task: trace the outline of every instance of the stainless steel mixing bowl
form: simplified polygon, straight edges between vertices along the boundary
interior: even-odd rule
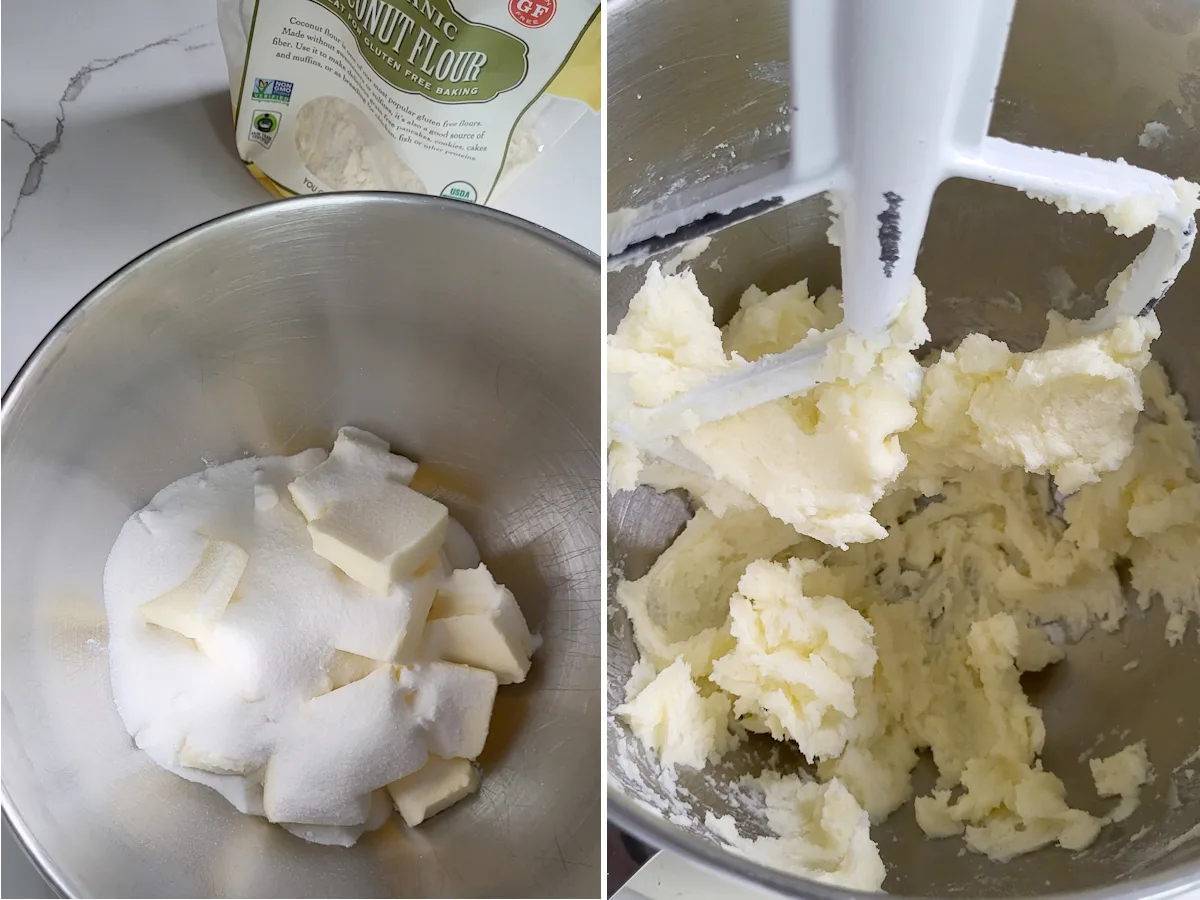
[[[330,195],[261,206],[214,221],[167,242],[113,276],[73,311],[38,350],[8,392],[3,405],[3,804],[28,848],[60,891],[74,896],[596,896],[600,885],[599,266],[595,256],[543,230],[493,211],[424,196]],[[368,427],[423,463],[421,477],[468,527],[497,578],[513,588],[532,627],[545,637],[528,681],[499,691],[479,795],[413,830],[394,820],[350,850],[308,845],[260,819],[240,816],[217,794],[161,771],[133,747],[112,705],[100,573],[123,520],[167,484],[210,463],[330,445],[338,425]]]
[[[1164,897],[1200,888],[1200,838],[1171,845],[1200,824],[1200,760],[1182,764],[1200,745],[1200,646],[1194,625],[1182,645],[1167,649],[1161,611],[1132,615],[1119,636],[1093,634],[1071,650],[1067,661],[1027,684],[1047,721],[1046,765],[1063,776],[1071,799],[1101,812],[1085,763],[1088,750],[1111,752],[1144,737],[1157,772],[1135,817],[1111,828],[1084,854],[1049,848],[1001,866],[971,853],[960,856],[961,840],[924,840],[908,806],[875,831],[889,873],[884,888],[897,895]],[[709,0],[611,0],[609,7],[609,210],[641,204],[690,182],[786,151],[787,86],[786,4],[781,0],[748,4]],[[1200,181],[1200,0],[1024,0],[1018,4],[991,132],[1020,142],[1114,158]],[[934,347],[980,328],[1027,349],[1039,342],[1051,304],[1083,316],[1141,244],[1112,236],[1097,217],[1065,215],[1007,189],[955,180],[941,188],[917,268],[929,291]],[[764,747],[756,744],[724,766],[718,784],[684,772],[678,792],[663,790],[623,724],[609,717],[609,813],[614,820],[657,846],[671,848],[736,878],[798,896],[844,899],[851,894],[766,870],[647,810],[635,798],[661,808],[674,795],[695,813],[729,811],[720,781],[757,768]],[[702,290],[713,300],[719,323],[728,320],[742,290],[752,283],[772,291],[807,276],[816,290],[839,280],[837,251],[826,243],[826,204],[819,199],[725,230],[693,265]],[[607,513],[610,561],[626,577],[641,576],[687,516],[684,501],[644,490],[612,499]],[[1159,308],[1164,332],[1154,349],[1197,415],[1200,410],[1200,259],[1193,259]],[[626,617],[619,613],[608,620],[608,705],[619,703],[635,652]],[[645,271],[630,268],[608,277],[608,328],[615,328]],[[622,745],[634,759],[621,766]]]

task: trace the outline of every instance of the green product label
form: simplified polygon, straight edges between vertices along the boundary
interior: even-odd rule
[[[418,94],[440,103],[483,103],[521,84],[528,71],[528,45],[520,38],[488,25],[472,22],[457,12],[449,0],[312,0],[333,13],[349,27],[367,64],[383,79],[401,91]]]

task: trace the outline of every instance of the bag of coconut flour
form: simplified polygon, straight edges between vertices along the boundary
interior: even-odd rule
[[[589,109],[600,109],[599,0],[218,0],[219,27],[228,63],[239,154],[254,175],[277,197],[345,190],[387,190],[431,194],[486,204],[494,201],[539,152],[554,144]]]

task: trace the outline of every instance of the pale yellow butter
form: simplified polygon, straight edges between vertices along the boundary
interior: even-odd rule
[[[428,615],[442,576],[435,554],[413,576],[394,583],[385,595],[374,592],[360,594],[355,603],[355,616],[343,618],[337,625],[333,638],[334,647],[338,650],[386,662],[408,662],[417,659]]]
[[[734,712],[751,730],[768,732],[778,740],[793,740],[810,763],[841,754],[850,736],[849,722],[856,714],[855,685],[873,673],[877,657],[872,641],[874,630],[869,621],[838,597],[815,595],[805,591],[805,577],[821,568],[815,561],[794,559],[785,564],[760,560],[749,564],[730,601],[731,632],[736,642],[733,651],[713,662],[711,681],[734,697]]]
[[[330,690],[335,690],[357,681],[370,674],[382,665],[379,660],[360,655],[339,650],[334,650],[327,672],[330,683]]]
[[[267,762],[268,749],[265,744],[252,740],[238,739],[236,729],[221,727],[215,723],[209,723],[209,727],[186,736],[178,751],[177,760],[180,765],[222,775],[246,775],[259,769]],[[254,714],[247,710],[242,712],[244,718],[251,718]]]
[[[300,707],[299,716],[287,724],[290,740],[279,743],[267,764],[263,782],[263,805],[269,821],[315,825],[352,826],[364,823],[370,806],[370,792],[421,769],[428,757],[424,723],[410,713],[415,691],[432,684],[408,671],[385,665],[357,681],[309,700]],[[461,698],[447,693],[441,699],[445,706],[457,705]]]
[[[1140,804],[1139,789],[1151,780],[1153,776],[1147,753],[1146,742],[1142,740],[1128,746],[1110,757],[1089,759],[1089,765],[1098,794],[1103,797],[1120,797],[1119,803],[1108,816],[1111,821],[1120,822],[1132,815]]]
[[[388,785],[387,789],[397,810],[409,826],[416,826],[472,794],[478,789],[479,779],[475,768],[469,760],[459,758],[447,759],[432,755],[423,768],[414,773]]]
[[[719,757],[738,742],[730,730],[731,703],[729,696],[719,691],[704,695],[690,674],[687,664],[681,659],[659,672],[648,684],[640,687],[616,712],[626,720],[639,740],[658,754],[664,765],[700,768]]]
[[[756,781],[764,792],[767,824],[776,836],[747,839],[740,834],[732,817],[706,814],[705,826],[736,852],[765,865],[828,884],[865,891],[880,891],[886,872],[878,848],[870,836],[868,816],[850,792],[836,779],[824,784],[806,780],[796,775],[782,776],[767,771]]]
[[[722,335],[692,272],[664,276],[655,264],[614,335],[609,339],[610,411],[616,418],[627,418],[639,408],[653,407],[762,355],[785,349],[812,330],[833,330],[820,384],[809,393],[766,404],[679,435],[680,443],[711,470],[698,476],[658,465],[652,469],[638,449],[616,443],[610,451],[610,485],[626,490],[641,482],[661,488],[702,485],[701,498],[714,498],[721,508],[746,506],[749,497],[803,534],[837,545],[877,539],[884,533],[870,509],[906,465],[897,436],[913,423],[921,370],[911,351],[926,340],[924,291],[916,282],[888,333],[870,341],[841,330],[836,290],[814,302],[803,282],[771,296],[752,288],[743,298],[741,310]]]
[[[485,565],[480,564],[476,569],[453,571],[438,590],[424,632],[424,652],[427,656],[488,670],[495,674],[500,685],[525,681],[537,641],[531,633],[511,591],[497,583]]]
[[[449,518],[446,507],[408,488],[417,467],[410,460],[390,453],[385,441],[358,428],[341,428],[329,458],[289,484],[289,493],[308,522],[314,550],[352,578],[379,594],[387,594],[394,582],[410,576],[442,546]]]
[[[831,843],[824,826],[869,840],[865,819],[880,823],[912,796],[911,774],[921,752],[930,751],[938,770],[937,786],[915,804],[918,824],[932,837],[961,836],[968,849],[1002,861],[1050,844],[1077,851],[1094,842],[1102,826],[1130,815],[1149,772],[1143,745],[1094,764],[1098,790],[1121,799],[1109,816],[1094,816],[1069,804],[1063,782],[1041,764],[1046,725],[1021,688],[1020,675],[1055,663],[1090,627],[1118,630],[1127,607],[1116,564],[1127,558],[1139,605],[1164,604],[1169,642],[1179,642],[1200,610],[1200,457],[1195,428],[1148,351],[1159,325],[1151,314],[1094,334],[1053,314],[1043,347],[1025,354],[978,334],[919,369],[913,360],[923,305],[914,296],[882,345],[836,335],[824,383],[814,391],[682,434],[681,443],[710,468],[694,474],[625,446],[611,447],[613,487],[686,488],[702,508],[644,578],[617,585],[641,654],[622,711],[634,734],[673,764],[700,765],[721,755],[724,736],[755,728],[797,744],[817,765],[820,784],[787,790],[794,828],[774,822],[783,793],[767,791],[767,822],[779,837],[746,842],[728,819],[707,822],[716,837],[762,862],[812,878],[876,888],[883,875],[862,843]],[[717,349],[711,313],[690,274],[667,276],[654,272],[609,347],[623,373],[615,402],[624,410],[655,405],[742,363],[839,326],[836,291],[813,300],[803,282],[771,295],[751,287]],[[834,817],[816,799],[823,789],[834,802]],[[794,532],[844,547],[833,551]],[[839,433],[820,438],[832,422]]]
[[[348,503],[335,503],[319,518],[308,524],[314,552],[328,560],[352,578],[377,594],[387,594],[395,582],[411,575],[442,545],[448,522],[448,512],[445,506],[401,485],[384,482],[377,486],[377,493]]]
[[[900,439],[911,460],[903,481],[919,485],[925,493],[937,493],[941,481],[982,465],[1016,468],[1053,475],[1059,489],[1066,495],[1119,467],[1133,447],[1135,422],[1143,405],[1140,374],[1150,360],[1149,345],[1160,333],[1154,314],[1121,320],[1113,329],[1095,334],[1080,334],[1077,325],[1051,313],[1050,331],[1042,348],[1029,353],[1012,353],[1006,345],[978,333],[967,336],[955,351],[945,351],[926,369],[916,425]]]
[[[723,518],[706,509],[699,510],[676,539],[660,556],[645,578],[618,584],[617,597],[632,621],[639,649],[660,671],[682,656],[695,676],[708,676],[713,660],[734,646],[728,629],[729,600],[748,564],[761,556],[770,557],[801,541],[801,536],[791,527],[770,516],[762,507],[728,512]]]
[[[327,458],[292,482],[288,489],[297,507],[309,522],[319,518],[331,503],[362,493],[364,480],[375,484],[383,480],[390,480],[406,486],[410,484],[418,468],[417,464],[397,454],[392,454],[388,443],[374,434],[352,426],[345,426],[339,429],[333,448]]]
[[[497,690],[497,679],[491,672],[466,666],[441,662],[417,663],[402,673],[402,681],[416,688],[405,717],[419,722],[430,752],[445,758],[459,757],[473,759],[481,754],[486,740]]]
[[[196,567],[180,585],[138,607],[147,623],[172,630],[195,640],[203,640],[211,634],[231,600],[248,562],[248,555],[238,546],[226,541],[208,540],[205,544]]]

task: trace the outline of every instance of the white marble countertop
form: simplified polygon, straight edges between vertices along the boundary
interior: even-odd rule
[[[216,25],[215,0],[108,0],[102,4],[75,0],[14,0],[4,9],[2,82],[3,154],[2,180],[3,232],[0,257],[0,301],[2,308],[0,367],[5,388],[30,353],[65,312],[114,270],[164,239],[210,218],[270,199],[239,162],[233,147],[232,116],[225,61]],[[600,231],[599,118],[588,113],[560,143],[546,151],[509,191],[501,208],[555,230],[598,253]]]
[[[234,150],[226,65],[216,25],[215,0],[105,0],[10,0],[4,11],[2,47],[2,240],[0,246],[0,375],[6,389],[28,355],[67,311],[112,272],[162,240],[213,217],[270,199],[239,162]],[[503,209],[559,232],[598,253],[600,229],[600,118],[589,114],[557,145],[537,160],[508,193]],[[4,828],[3,896],[52,896]]]

